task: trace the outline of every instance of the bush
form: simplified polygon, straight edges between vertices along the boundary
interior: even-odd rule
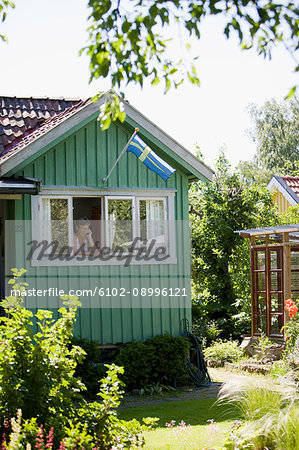
[[[219,340],[213,344],[209,347],[204,350],[204,355],[207,360],[213,360],[219,362],[234,362],[240,359],[243,355],[243,350],[239,346],[238,341],[225,341]]]
[[[52,318],[52,312],[45,310],[38,310],[35,315],[37,319],[38,332],[33,334],[32,321],[33,313],[22,306],[22,298],[11,296],[1,303],[8,317],[1,317],[0,332],[0,419],[2,424],[9,415],[16,416],[18,408],[22,410],[23,419],[36,417],[39,424],[43,424],[49,428],[53,426],[59,431],[66,423],[65,410],[72,411],[74,402],[80,400],[80,391],[84,390],[84,385],[74,375],[77,362],[83,358],[83,350],[79,347],[70,345],[73,323],[75,319],[77,299],[65,297],[67,306],[59,309],[61,317],[55,322]],[[27,284],[18,282],[18,279],[24,271],[14,270],[14,279],[9,281],[13,289],[22,291]]]
[[[6,422],[6,432],[3,436],[1,447],[2,450],[12,450],[18,448],[26,448],[51,449],[59,447],[59,450],[83,449],[106,450],[113,448],[131,448],[142,447],[144,443],[143,431],[151,428],[158,420],[149,418],[143,419],[144,423],[142,426],[135,418],[129,422],[118,419],[116,409],[119,406],[122,392],[120,389],[122,384],[117,375],[124,370],[114,365],[108,366],[107,376],[102,380],[101,387],[99,394],[103,402],[84,403],[79,406],[74,416],[68,419],[66,424],[59,434],[63,436],[58,444],[55,431],[53,427],[47,430],[42,424],[38,426],[36,417],[29,420],[22,420],[22,414],[20,409],[17,413],[17,418],[13,418]],[[8,427],[12,431],[7,431]]]
[[[102,381],[100,393],[101,402],[86,403],[81,393],[86,387],[75,375],[77,363],[82,361],[84,350],[71,344],[73,323],[75,319],[78,302],[77,297],[62,297],[66,306],[58,310],[61,316],[55,323],[49,310],[38,310],[36,315],[39,331],[34,334],[32,324],[33,314],[22,306],[22,296],[9,296],[2,304],[8,317],[1,317],[0,330],[0,420],[2,440],[1,449],[32,448],[74,449],[91,448],[98,450],[117,448],[129,448],[143,443],[142,432],[145,427],[136,421],[125,422],[118,419],[116,409],[120,403],[122,382],[118,379],[118,375],[123,373],[123,369],[116,366],[108,366],[108,374]],[[9,281],[14,291],[22,291],[27,284],[18,281],[24,270],[13,269],[14,279]]]
[[[75,372],[75,376],[81,379],[87,389],[84,393],[85,397],[90,399],[95,397],[99,390],[100,384],[99,380],[100,380],[104,377],[106,373],[106,369],[101,359],[101,352],[99,347],[99,343],[95,341],[89,341],[84,339],[72,338],[72,344],[80,347],[84,350],[85,354],[83,357],[82,361],[78,362]]]
[[[180,385],[189,381],[185,371],[185,361],[190,345],[187,339],[180,337],[174,337],[168,334],[149,339],[144,342],[134,342],[124,345],[115,361],[117,365],[124,366],[125,371],[123,377],[127,390],[144,388],[148,385],[158,383],[162,383],[168,385]]]

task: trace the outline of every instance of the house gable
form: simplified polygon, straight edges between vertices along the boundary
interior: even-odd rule
[[[283,213],[291,206],[296,206],[299,202],[299,198],[297,194],[299,190],[299,177],[289,177],[273,176],[269,183],[267,187],[272,193],[273,202],[278,208],[279,213]]]
[[[84,125],[98,117],[99,110],[101,106],[106,100],[106,95],[102,96],[98,102],[94,103],[89,102],[80,108],[73,114],[43,133],[38,135],[27,144],[19,146],[20,148],[15,148],[10,152],[0,159],[0,174],[8,176],[14,174],[16,170],[20,170],[49,149],[73,134]],[[213,173],[206,165],[202,163],[192,154],[161,130],[129,104],[124,101],[124,109],[127,115],[126,122],[127,127],[131,128],[139,127],[141,137],[148,141],[149,145],[155,150],[159,152],[162,158],[167,158],[175,161],[187,175],[189,179],[194,179],[198,178],[203,181],[207,181],[211,180]]]

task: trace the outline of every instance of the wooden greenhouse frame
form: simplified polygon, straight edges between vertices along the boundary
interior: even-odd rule
[[[240,236],[250,239],[251,271],[252,325],[252,336],[258,336],[264,333],[272,339],[283,339],[284,334],[281,329],[289,319],[288,313],[284,308],[284,303],[287,299],[291,298],[295,300],[299,299],[299,224],[294,224],[254,229],[242,230],[238,231]]]

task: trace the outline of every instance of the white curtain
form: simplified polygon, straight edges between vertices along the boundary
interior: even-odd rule
[[[48,241],[50,243],[52,238],[51,233],[51,207],[50,200],[51,199],[47,198],[46,199],[42,199],[42,239],[44,239]]]
[[[108,240],[110,249],[112,250],[114,242],[116,226],[116,220],[115,213],[111,213],[113,214],[109,214],[109,222],[108,231],[109,235]]]
[[[165,233],[164,228],[164,205],[163,200],[145,200],[146,204],[146,218],[147,240],[156,239],[158,244],[164,243],[164,237]]]

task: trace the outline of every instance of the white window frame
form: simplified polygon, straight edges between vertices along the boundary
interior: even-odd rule
[[[133,239],[138,235],[139,220],[139,200],[163,200],[164,204],[165,240],[168,245],[167,249],[169,256],[165,261],[156,261],[152,259],[149,261],[137,261],[132,258],[131,265],[166,264],[177,264],[176,251],[176,238],[174,204],[174,198],[176,190],[128,190],[128,195],[124,195],[124,189],[120,190],[110,190],[74,189],[64,188],[60,189],[49,187],[44,187],[41,191],[39,195],[31,197],[32,201],[31,205],[32,209],[32,235],[40,240],[41,236],[42,216],[42,199],[49,199],[53,198],[60,199],[68,199],[69,244],[73,246],[73,198],[83,197],[88,198],[102,198],[101,230],[103,234],[105,245],[108,245],[107,241],[109,221],[107,220],[109,199],[132,199]],[[124,263],[114,258],[107,262],[99,260],[89,261],[87,260],[83,262],[74,260],[62,262],[50,261],[46,259],[42,260],[31,259],[32,266],[80,266],[84,265],[88,266],[99,265],[121,265]]]
[[[43,206],[43,200],[50,199],[66,199],[68,202],[68,245],[72,247],[73,239],[73,219],[72,221],[73,213],[73,197],[69,195],[70,196],[60,195],[62,196],[54,195],[39,195],[32,197],[32,212],[33,228],[34,232],[32,233],[33,237],[38,237],[38,240],[43,240],[42,230],[44,229],[43,222],[43,216],[42,212]]]
[[[136,200],[134,196],[114,196],[110,195],[104,197],[104,221],[105,233],[104,237],[105,245],[110,248],[112,248],[112,244],[109,241],[109,229],[108,204],[109,200],[131,200],[132,202],[132,236],[134,241],[134,237],[136,234],[136,223],[135,219],[136,211]]]
[[[136,225],[137,231],[136,236],[140,236],[141,232],[140,231],[140,211],[139,202],[142,200],[154,200],[163,201],[164,223],[165,240],[166,250],[169,250],[169,232],[170,224],[168,216],[168,199],[165,195],[165,197],[159,196],[136,196],[135,200],[136,202]],[[156,249],[159,245],[159,243],[152,248]]]

